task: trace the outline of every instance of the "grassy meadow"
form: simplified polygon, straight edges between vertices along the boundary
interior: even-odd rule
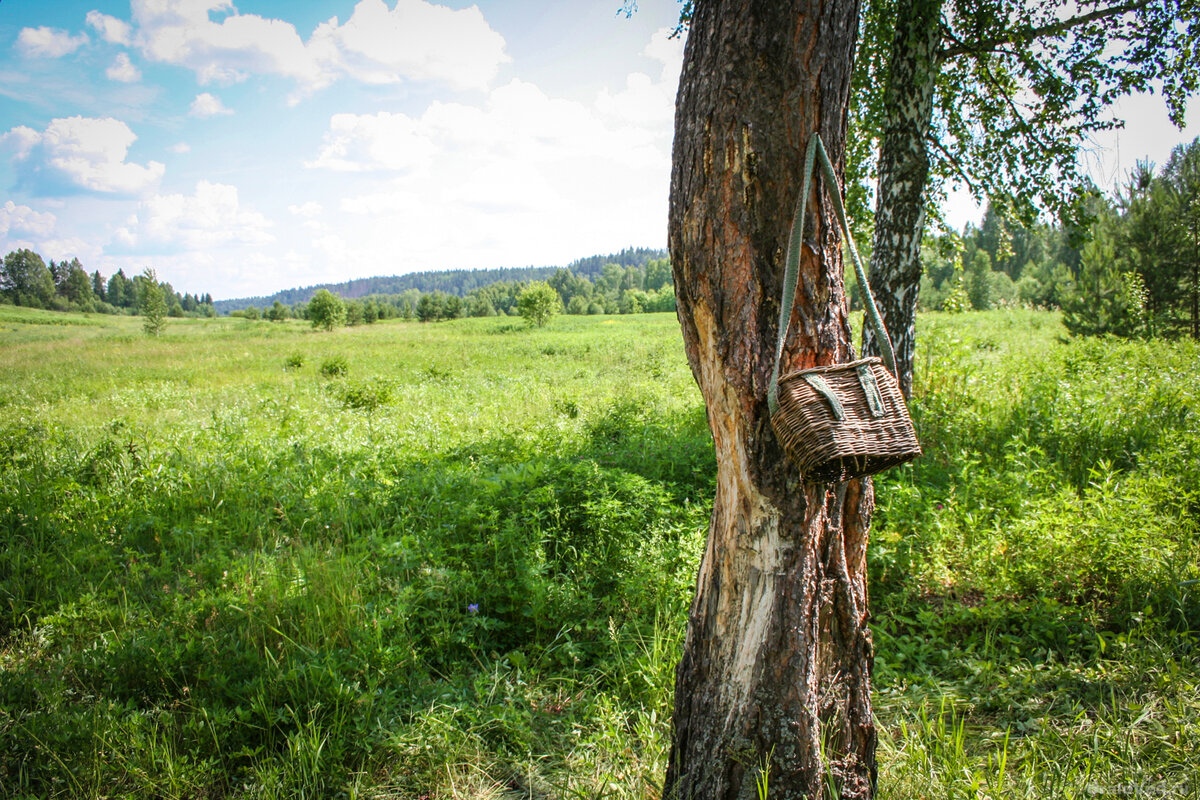
[[[160,338],[143,336],[138,319],[51,313],[0,306],[0,798],[658,798],[666,764],[674,673],[715,483],[711,440],[673,314],[556,318],[543,330],[506,317],[424,324],[394,321],[318,334],[299,322],[171,320]],[[1054,313],[1010,311],[922,317],[913,413],[928,455],[875,481],[879,505],[870,552],[881,798],[1200,797],[1200,349],[1193,343],[1069,340]]]

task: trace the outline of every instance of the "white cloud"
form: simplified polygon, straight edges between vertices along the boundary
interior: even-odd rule
[[[686,38],[682,36],[674,36],[674,28],[661,28],[652,35],[650,42],[644,50],[643,54],[662,63],[662,68],[658,79],[672,85],[677,84],[682,65]]]
[[[330,131],[325,138],[325,144],[315,161],[309,162],[307,166],[350,172],[382,170],[405,170],[428,162],[436,148],[430,137],[431,131],[423,128],[420,122],[400,113],[380,112],[372,115],[338,114],[331,118]]]
[[[201,93],[195,97],[188,112],[188,116],[199,118],[233,114],[232,110],[223,105],[220,99],[209,93]]]
[[[205,250],[232,245],[260,246],[275,241],[269,231],[271,223],[261,212],[241,206],[236,186],[200,181],[192,195],[174,194],[156,195],[140,203],[138,210],[115,233],[117,242],[126,247],[145,252],[185,250]]]
[[[38,212],[26,205],[17,205],[9,199],[0,208],[0,238],[6,237],[10,231],[19,232],[41,237],[48,236],[53,232],[57,220],[53,213],[45,212]]]
[[[131,61],[127,53],[119,53],[116,57],[113,63],[106,71],[106,75],[110,80],[127,83],[134,83],[140,81],[142,76],[140,71]]]
[[[36,251],[48,259],[59,260],[78,258],[90,268],[102,254],[102,248],[97,245],[95,241],[78,237],[66,237],[40,240]]]
[[[17,41],[17,48],[24,56],[57,58],[69,54],[89,42],[89,37],[83,33],[73,37],[67,31],[43,26],[36,28],[25,28],[20,31]]]
[[[177,154],[188,154],[191,150],[191,146],[186,142],[179,142],[173,145],[172,145],[167,148],[168,151]]]
[[[131,0],[131,23],[93,11],[86,20],[106,41],[137,46],[146,59],[183,66],[192,70],[201,84],[238,82],[260,73],[294,79],[298,87],[292,101],[345,77],[369,83],[396,83],[408,80],[437,81],[456,89],[486,89],[508,58],[504,52],[504,38],[490,27],[477,7],[456,10],[425,0],[396,0],[392,9],[382,0],[360,0],[344,25],[335,16],[318,26],[306,42],[290,22],[239,12],[229,0]]]
[[[324,213],[324,208],[321,204],[314,201],[308,201],[301,205],[288,205],[288,211],[294,215],[306,219],[311,219],[319,216]]]
[[[128,46],[131,42],[131,26],[127,22],[92,9],[86,16],[86,20],[89,26],[96,30],[104,40],[110,43]]]
[[[651,119],[640,125],[607,121],[594,109],[582,103],[549,97],[533,84],[515,80],[491,92],[483,107],[452,103],[433,103],[419,119],[388,112],[364,115],[334,114],[318,157],[306,166],[345,172],[374,172],[455,173],[470,181],[482,169],[515,173],[524,168],[524,179],[504,188],[514,194],[542,172],[556,174],[565,162],[594,159],[601,163],[630,167],[663,166],[662,139],[670,137],[670,127]],[[444,182],[461,188],[463,181]]]
[[[662,63],[660,74],[656,80],[641,72],[628,74],[624,90],[615,94],[603,90],[597,100],[597,107],[601,112],[632,123],[673,124],[675,94],[683,56],[683,42],[681,38],[670,39],[671,29],[665,28],[656,32],[643,54]]]
[[[151,160],[145,165],[126,162],[128,150],[137,137],[124,122],[111,118],[75,117],[54,119],[42,134],[23,126],[12,129],[0,138],[0,144],[12,149],[20,180],[38,195],[57,195],[82,190],[105,194],[136,195],[153,188],[164,174],[165,165]]]
[[[653,243],[665,240],[672,111],[678,72],[666,66],[659,77],[633,76],[621,92],[602,92],[591,104],[550,97],[533,84],[515,80],[491,91],[482,105],[436,102],[418,117],[390,113],[334,115],[317,157],[306,166],[384,180],[381,187],[342,198],[336,236],[321,230],[312,245],[328,263],[387,262],[395,269],[560,262],[580,254],[636,243]]]
[[[11,151],[13,161],[17,162],[27,159],[41,140],[41,135],[33,129],[26,126],[18,126],[0,136],[0,146]]]
[[[495,78],[500,65],[508,61],[503,37],[490,27],[477,6],[456,10],[420,0],[398,0],[390,10],[382,0],[360,0],[349,20],[339,28],[334,20],[317,29],[313,41],[329,40],[341,55],[341,68],[354,77],[367,83],[392,83],[407,79],[442,81],[457,89],[486,89]]]
[[[191,68],[201,83],[229,83],[244,80],[252,73],[274,74],[294,78],[305,83],[321,82],[321,70],[314,52],[307,48],[291,23],[250,14],[239,14],[228,0],[185,0],[179,3],[162,0],[132,0],[133,38],[147,58]],[[212,21],[211,12],[230,12],[219,22]]]

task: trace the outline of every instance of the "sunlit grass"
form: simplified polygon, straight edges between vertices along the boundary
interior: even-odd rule
[[[431,324],[395,321],[319,334],[297,321],[171,320],[158,340],[141,335],[138,319],[0,309],[0,797],[658,797],[666,764],[674,671],[711,502],[714,465],[704,414],[673,315],[556,319],[543,330],[504,317]],[[878,508],[870,553],[881,797],[1056,797],[1197,796],[1200,527],[1199,351],[1193,343],[1068,342],[1054,314],[1022,312],[923,316],[914,412],[927,456],[877,479]],[[345,374],[321,375],[329,361],[345,362]]]

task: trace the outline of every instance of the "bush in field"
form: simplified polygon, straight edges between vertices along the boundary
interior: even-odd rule
[[[294,353],[285,360],[285,369],[298,369],[304,366],[305,360],[305,356],[301,353]]]
[[[347,359],[343,356],[334,356],[323,361],[320,370],[321,375],[327,377],[343,377],[347,375],[349,371],[349,367]]]
[[[393,391],[391,383],[385,380],[377,378],[371,380],[354,383],[343,388],[341,392],[341,400],[344,408],[353,410],[374,411],[391,401]]]
[[[532,283],[521,292],[518,298],[518,310],[522,317],[532,325],[543,327],[561,308],[561,302],[557,292],[546,283],[539,281]]]
[[[346,305],[342,299],[325,289],[319,289],[308,304],[308,315],[313,327],[331,331],[336,327],[345,324],[347,312]]]

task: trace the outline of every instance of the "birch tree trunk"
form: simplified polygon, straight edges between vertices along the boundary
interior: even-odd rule
[[[895,31],[889,61],[891,69],[885,97],[885,114],[879,160],[879,177],[872,250],[868,279],[881,315],[894,345],[899,383],[906,398],[911,395],[915,349],[915,318],[921,274],[920,247],[924,229],[925,195],[929,170],[927,143],[933,112],[934,92],[941,69],[941,33],[939,24],[942,0],[902,0],[897,4]],[[870,327],[865,330],[864,351],[872,355],[881,352]]]
[[[789,224],[799,193],[804,148],[811,133],[818,129],[840,171],[859,4],[797,0],[698,0],[694,7],[677,102],[668,241],[688,361],[704,397],[718,461],[717,491],[676,685],[674,735],[664,797],[709,800],[757,799],[756,780],[766,772],[770,799],[816,798],[835,785],[843,798],[869,798],[874,790],[876,737],[870,706],[871,639],[867,622],[865,555],[873,495],[869,481],[833,485],[806,483],[781,451],[769,422],[766,394],[773,361]],[[807,200],[809,223],[783,371],[848,360],[852,355],[837,228],[825,192],[842,190],[817,180],[819,191]]]

